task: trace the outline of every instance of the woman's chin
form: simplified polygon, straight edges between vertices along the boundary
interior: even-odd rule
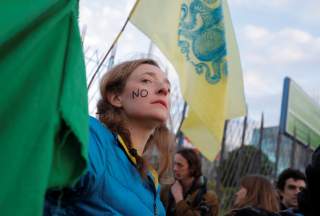
[[[168,116],[166,116],[158,118],[159,123],[162,124],[166,124],[168,120]]]
[[[159,127],[161,125],[165,125],[167,122],[167,118],[163,118],[157,117],[159,118],[154,118],[151,120],[151,124],[152,124],[154,128]]]

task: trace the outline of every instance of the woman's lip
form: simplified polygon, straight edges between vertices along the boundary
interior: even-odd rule
[[[165,103],[165,102],[161,100],[158,100],[153,102],[150,104],[154,104],[158,103],[162,105],[166,108],[167,108],[167,103]]]

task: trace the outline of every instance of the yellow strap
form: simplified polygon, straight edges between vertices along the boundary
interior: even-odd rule
[[[121,136],[120,135],[116,136],[118,137],[119,142],[125,151],[125,152],[131,161],[136,165],[137,165],[136,159],[129,151],[129,150],[125,144],[125,143]]]
[[[119,142],[125,151],[125,152],[131,161],[136,165],[137,165],[136,158],[131,154],[124,141],[120,135],[117,135],[117,137],[119,141]],[[158,178],[158,174],[156,170],[151,166],[149,164],[148,169],[149,171],[153,178],[153,180],[152,178],[156,191],[159,183]]]
[[[157,190],[159,182],[158,179],[159,178],[158,175],[157,171],[151,166],[148,167],[149,171],[153,177],[153,182],[156,190]]]

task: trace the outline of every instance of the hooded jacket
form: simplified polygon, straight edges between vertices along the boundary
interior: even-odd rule
[[[68,188],[61,191],[52,191],[48,193],[46,198],[45,215],[73,215],[104,216],[108,215],[149,216],[159,215],[164,216],[165,214],[164,208],[160,200],[160,189],[158,183],[158,178],[154,171],[150,170],[146,179],[142,178],[135,165],[135,160],[126,147],[120,136],[115,135],[99,121],[91,116],[90,118],[89,162],[88,170],[81,178],[73,188]]]

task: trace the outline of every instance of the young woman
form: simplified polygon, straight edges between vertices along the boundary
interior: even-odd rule
[[[117,65],[102,77],[100,84],[101,99],[97,104],[98,120],[91,116],[90,120],[89,161],[88,170],[75,187],[59,192],[48,193],[46,203],[45,214],[50,215],[142,215],[165,215],[165,211],[159,196],[158,175],[145,157],[155,146],[159,154],[159,169],[160,178],[169,164],[170,158],[169,154],[170,146],[173,140],[166,126],[166,122],[169,116],[170,104],[169,100],[170,92],[170,83],[155,61],[148,59],[139,60],[129,61]]]
[[[240,182],[240,188],[236,195],[234,204],[234,208],[231,212],[226,215],[229,216],[268,216],[279,215],[275,212],[279,211],[278,201],[277,194],[273,186],[269,180],[262,176],[256,175],[250,175],[242,178]]]
[[[194,149],[188,148],[181,148],[176,153],[174,157],[174,164],[173,169],[175,180],[173,184],[164,186],[161,191],[161,198],[166,208],[166,216],[172,216],[218,216],[219,208],[219,203],[215,193],[207,189],[207,179],[202,175],[201,166],[201,160],[198,153]]]

